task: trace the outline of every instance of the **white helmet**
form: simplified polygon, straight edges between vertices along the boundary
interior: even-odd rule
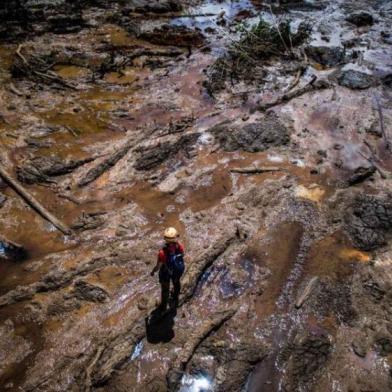
[[[164,232],[164,238],[166,242],[176,242],[177,238],[179,235],[176,229],[172,227],[168,227]]]

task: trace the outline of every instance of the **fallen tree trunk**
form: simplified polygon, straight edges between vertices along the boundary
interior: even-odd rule
[[[15,180],[0,166],[0,175],[7,184],[20,196],[24,199],[27,204],[28,204],[44,218],[54,225],[57,229],[61,231],[63,234],[68,235],[72,233],[70,228],[63,223],[52,214],[44,207],[21,185]]]
[[[85,176],[78,182],[78,187],[82,187],[94,181],[99,177],[106,171],[112,167],[121,159],[126,155],[131,148],[133,144],[130,140],[125,145],[109,157],[95,167],[89,170]]]
[[[260,104],[258,110],[262,111],[266,111],[268,109],[286,102],[312,91],[326,89],[330,87],[330,84],[325,81],[320,81],[316,82],[317,78],[315,75],[308,84],[298,89],[290,91],[282,95],[274,100],[275,101]]]
[[[236,168],[230,169],[230,172],[234,173],[245,174],[260,174],[264,173],[273,172],[283,171],[283,169],[276,167],[249,167],[245,168]]]

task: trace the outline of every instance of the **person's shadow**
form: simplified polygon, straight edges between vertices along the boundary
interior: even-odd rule
[[[174,326],[174,319],[177,315],[177,311],[176,307],[172,307],[167,311],[163,313],[159,308],[152,311],[150,315],[145,319],[146,327],[146,337],[148,342],[152,344],[163,343],[167,343],[171,341],[175,336],[173,328]]]

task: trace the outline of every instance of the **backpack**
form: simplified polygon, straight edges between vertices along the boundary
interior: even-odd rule
[[[165,253],[167,261],[166,263],[166,267],[168,271],[170,276],[176,276],[180,277],[183,273],[185,268],[184,261],[184,257],[183,253],[180,253],[179,250],[177,243],[175,253],[171,254],[168,247],[166,245],[163,249]]]

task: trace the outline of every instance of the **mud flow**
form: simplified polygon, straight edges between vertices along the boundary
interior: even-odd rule
[[[0,5],[0,390],[46,392],[78,391],[113,392],[137,391],[224,392],[383,392],[392,390],[392,298],[391,294],[392,186],[392,2],[371,0],[204,1],[8,0]],[[185,248],[185,268],[178,297],[170,293],[166,312],[159,307],[161,296],[158,274],[151,276],[166,227],[175,227]]]

